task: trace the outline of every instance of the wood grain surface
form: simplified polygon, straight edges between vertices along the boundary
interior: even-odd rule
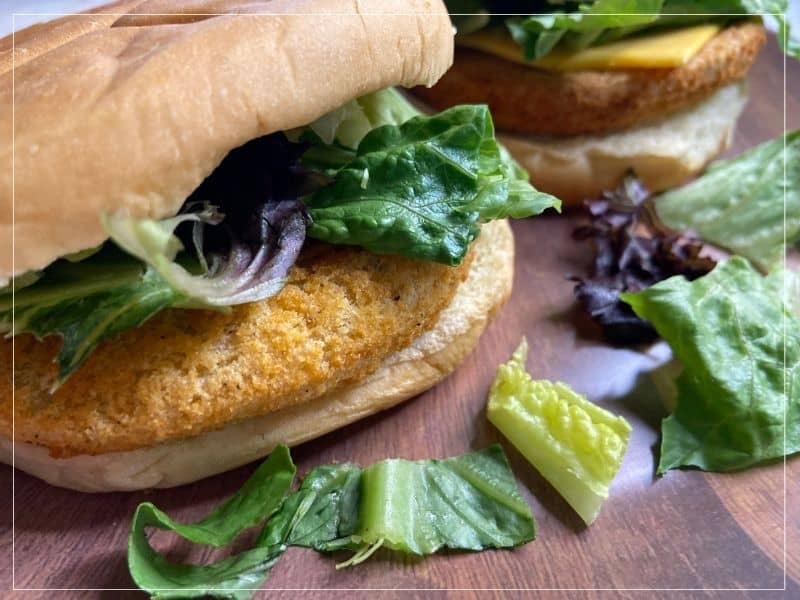
[[[665,416],[658,389],[658,370],[669,355],[664,344],[636,350],[609,347],[600,340],[597,330],[575,310],[568,274],[583,274],[592,257],[588,248],[570,240],[576,214],[516,221],[516,284],[510,302],[485,332],[477,349],[453,375],[430,391],[398,407],[296,448],[293,453],[301,475],[321,462],[354,461],[363,464],[388,457],[428,458],[454,455],[501,441],[540,526],[537,541],[516,550],[440,555],[418,561],[382,551],[358,568],[336,572],[333,560],[308,550],[292,549],[281,559],[267,584],[275,597],[316,597],[347,589],[413,590],[403,595],[424,596],[427,589],[450,590],[436,597],[499,596],[512,589],[746,589],[741,595],[780,597],[800,598],[800,459],[787,461],[785,481],[782,463],[725,476],[688,470],[653,476],[660,420]],[[0,465],[0,489],[4,493],[0,518],[0,590],[11,588],[12,482],[14,478],[15,588],[131,588],[125,562],[129,522],[137,503],[149,499],[180,520],[196,520],[237,489],[253,469],[252,465],[175,490],[87,495],[51,487],[21,472]],[[534,376],[566,381],[598,403],[628,418],[634,430],[624,462],[598,520],[587,529],[559,496],[485,420],[484,409],[487,390],[499,362],[505,361],[524,333],[533,347],[528,364]],[[732,154],[783,132],[783,58],[771,40],[750,77],[751,100],[738,128]],[[787,62],[787,127],[800,128],[800,64]],[[154,537],[157,548],[169,548],[172,559],[204,560],[221,553],[200,553],[159,534]],[[121,591],[63,592],[57,597],[140,597],[138,593]],[[27,591],[24,598],[50,598],[51,591]],[[570,599],[579,595],[576,590],[549,594]],[[473,588],[502,591],[467,593]],[[244,550],[249,540],[243,539],[236,547]],[[788,570],[784,579],[784,548]],[[726,592],[704,592],[716,597]]]

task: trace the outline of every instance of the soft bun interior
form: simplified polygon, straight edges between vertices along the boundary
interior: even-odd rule
[[[173,487],[225,471],[265,456],[279,443],[298,444],[411,398],[434,385],[454,370],[473,349],[490,318],[509,296],[512,287],[514,246],[511,229],[505,220],[486,224],[475,244],[475,256],[466,279],[462,282],[449,306],[443,310],[435,326],[419,337],[409,346],[386,359],[378,370],[354,386],[339,389],[318,399],[257,418],[225,426],[221,429],[184,440],[131,451],[79,456],[62,459],[51,457],[44,447],[18,442],[13,449],[15,466],[56,486],[91,492]],[[12,444],[9,438],[0,436],[0,460],[10,464],[12,460]]]
[[[523,137],[506,134],[498,136],[514,157],[531,174],[531,181],[537,189],[553,194],[568,204],[580,203],[583,199],[597,197],[604,190],[614,189],[629,169],[633,169],[650,191],[659,191],[678,185],[697,173],[715,156],[728,147],[738,118],[746,102],[744,82],[725,87],[697,105],[649,123],[611,134],[577,136],[566,138],[547,138]]]

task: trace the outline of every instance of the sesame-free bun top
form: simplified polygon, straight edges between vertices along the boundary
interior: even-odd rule
[[[451,66],[453,51],[453,29],[441,0],[316,0],[212,1],[125,1],[28,28],[15,34],[13,57],[11,36],[0,41],[0,133],[7,133],[0,144],[0,239],[9,240],[0,247],[0,283],[12,276],[45,267],[59,257],[101,244],[107,236],[99,221],[102,213],[126,209],[135,217],[163,218],[175,214],[186,198],[219,163],[229,151],[253,138],[306,124],[358,96],[391,86],[430,86]],[[10,143],[13,122],[14,146]]]

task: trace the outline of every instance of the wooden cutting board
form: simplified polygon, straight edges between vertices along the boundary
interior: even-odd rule
[[[513,223],[517,242],[516,279],[513,298],[485,332],[477,349],[454,374],[435,388],[405,404],[296,448],[293,453],[301,475],[317,464],[346,461],[364,464],[388,457],[426,458],[456,455],[500,440],[540,526],[537,541],[516,550],[441,555],[418,561],[382,551],[358,568],[336,572],[333,560],[308,550],[290,549],[276,567],[266,587],[289,590],[282,595],[312,597],[333,589],[412,589],[418,597],[427,589],[564,589],[785,588],[788,596],[800,599],[800,459],[787,462],[785,512],[783,463],[730,475],[708,474],[697,471],[673,471],[658,479],[654,476],[659,424],[664,415],[655,374],[668,355],[664,344],[637,350],[609,347],[600,340],[597,329],[576,310],[568,274],[583,274],[592,257],[588,248],[569,239],[578,217],[568,214]],[[180,520],[196,520],[239,488],[253,469],[252,465],[175,490],[87,495],[51,487],[23,473],[0,466],[0,489],[4,495],[0,527],[0,589],[11,589],[12,482],[15,478],[15,588],[132,588],[126,565],[126,542],[134,507],[148,499]],[[566,381],[594,401],[627,418],[633,427],[629,449],[610,496],[597,521],[587,529],[561,498],[486,421],[484,411],[487,390],[498,364],[507,359],[524,333],[533,347],[528,364],[534,376]],[[736,132],[732,154],[783,132],[783,59],[772,39],[750,77],[751,100]],[[800,128],[800,63],[787,62],[787,128]],[[221,553],[200,553],[159,534],[155,539],[158,548],[173,548],[169,556],[176,560],[203,560]],[[134,591],[66,593],[58,597],[106,595],[115,598]],[[27,592],[25,598],[51,597],[49,591]],[[448,596],[463,598],[465,591],[451,591]],[[789,574],[784,578],[784,543]],[[246,538],[235,549],[248,547]]]

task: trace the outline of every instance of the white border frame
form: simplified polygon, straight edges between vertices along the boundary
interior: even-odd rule
[[[787,400],[784,405],[783,503],[783,588],[654,588],[650,587],[602,588],[262,588],[245,588],[238,591],[265,592],[302,591],[325,591],[334,592],[357,591],[379,592],[402,591],[559,591],[563,592],[582,591],[657,592],[680,591],[706,592],[719,591],[736,591],[740,592],[759,591],[787,591],[787,549],[786,456],[788,403],[788,384],[786,344],[787,320],[783,317],[783,333],[784,395]],[[12,559],[11,563],[12,581],[11,591],[18,592],[35,591],[68,591],[85,592],[108,591],[126,591],[141,592],[141,588],[16,588],[15,531],[16,500],[15,487],[16,470],[15,465],[15,339],[14,335],[15,309],[15,294],[12,288],[12,500]],[[16,17],[20,17],[111,16],[123,17],[130,13],[101,12],[85,13],[12,12],[12,19],[12,237],[12,272],[15,264],[15,156],[16,152],[15,137],[16,122],[15,99]],[[399,13],[392,13],[363,11],[358,13],[183,13],[180,16],[320,16],[324,14],[332,16],[423,16],[427,14],[414,11]],[[787,117],[787,86],[786,53],[782,53],[783,79],[783,119],[784,155],[786,151]],[[784,218],[783,241],[785,247],[787,242],[787,191],[784,185],[783,214]],[[783,259],[784,274],[783,283],[783,296],[787,297],[788,287],[787,257],[785,252]],[[743,16],[735,13],[692,13],[692,16]],[[548,13],[501,13],[505,16],[530,16],[543,15]],[[176,13],[137,13],[136,16],[172,16]],[[759,16],[786,17],[785,13],[758,13]],[[453,16],[479,16],[485,13],[449,13]],[[597,13],[596,16],[623,16],[619,13]],[[629,15],[649,16],[654,13],[623,13]],[[784,30],[783,45],[787,45],[789,40]],[[784,182],[787,176],[786,165],[784,160]],[[158,591],[183,591],[164,588]]]

